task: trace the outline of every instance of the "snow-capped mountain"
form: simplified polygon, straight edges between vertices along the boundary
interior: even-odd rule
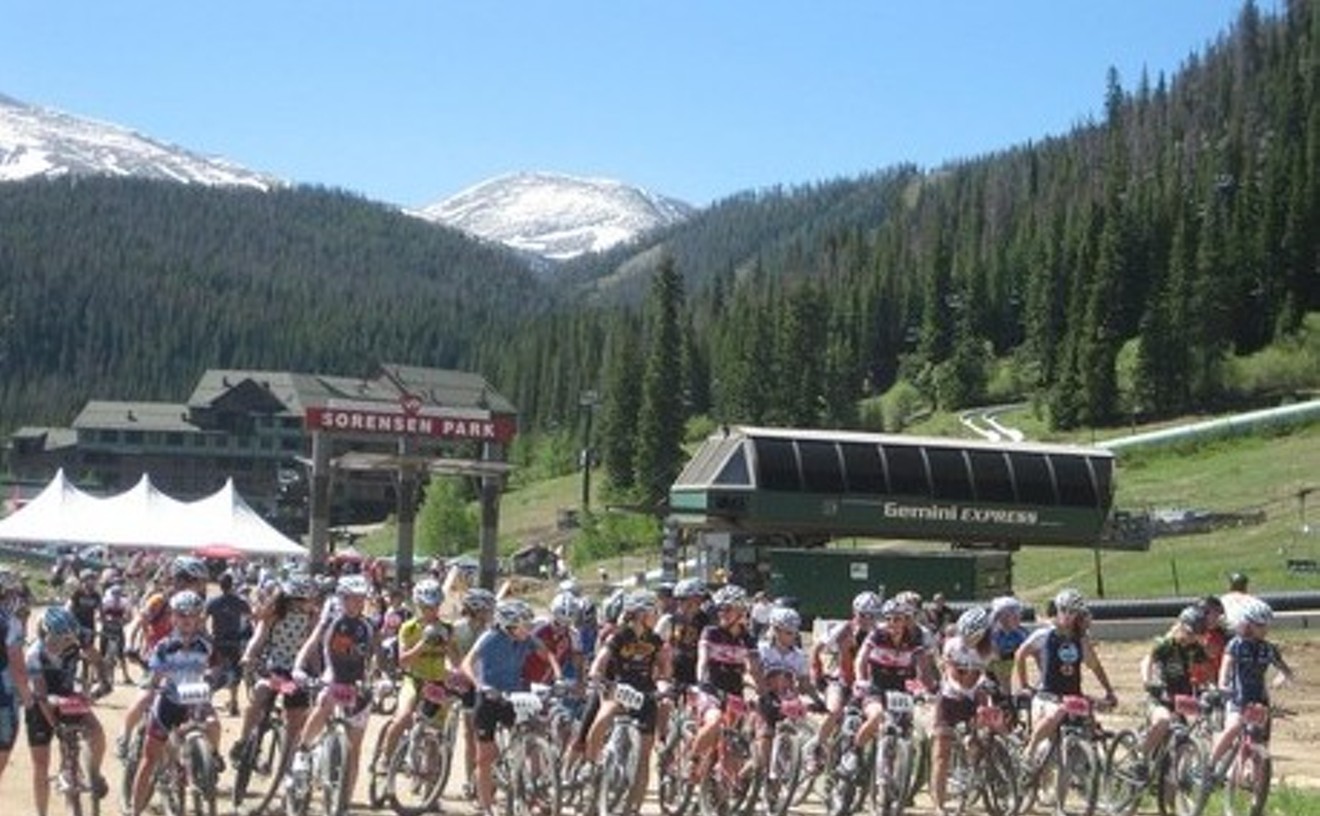
[[[122,127],[19,102],[0,94],[0,181],[15,181],[36,177],[103,175],[157,179],[216,186],[246,186],[266,190],[283,184],[278,179],[246,169],[225,159],[203,156],[172,145],[161,143]]]
[[[582,178],[545,172],[529,172],[501,176],[474,186],[419,211],[422,217],[525,252],[553,260],[564,260],[589,252],[602,251],[636,237],[645,232],[683,220],[694,210],[691,206],[614,180]]]

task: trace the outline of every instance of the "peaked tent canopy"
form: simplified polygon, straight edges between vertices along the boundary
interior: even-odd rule
[[[216,494],[193,502],[181,502],[157,490],[146,475],[130,490],[107,498],[92,497],[70,484],[61,469],[42,492],[19,511],[0,521],[0,540],[108,545],[113,547],[180,550],[192,550],[209,545],[225,544],[250,555],[306,555],[305,548],[269,525],[241,498],[230,479]]]

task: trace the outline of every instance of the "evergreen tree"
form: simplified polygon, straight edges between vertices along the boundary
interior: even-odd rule
[[[638,412],[635,465],[635,480],[639,497],[644,505],[653,506],[665,500],[682,464],[682,444],[685,419],[682,390],[684,381],[681,363],[681,339],[679,316],[684,301],[682,282],[672,259],[666,259],[655,275],[647,305],[649,335],[646,361],[641,390],[641,404]]]
[[[602,462],[610,490],[617,495],[627,495],[634,486],[638,412],[641,404],[641,359],[638,334],[633,321],[625,317],[616,321],[612,327],[608,362],[606,368],[599,437],[599,446]]]

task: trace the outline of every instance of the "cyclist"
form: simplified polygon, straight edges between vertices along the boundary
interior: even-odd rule
[[[1014,671],[1019,691],[1030,694],[1034,691],[1028,681],[1027,660],[1037,660],[1039,674],[1037,692],[1046,694],[1047,699],[1037,696],[1034,705],[1033,717],[1035,725],[1023,754],[1030,759],[1035,757],[1035,749],[1043,739],[1052,738],[1066,715],[1059,699],[1064,695],[1081,695],[1081,667],[1086,666],[1105,690],[1104,706],[1111,709],[1117,701],[1112,685],[1091,640],[1084,631],[1090,616],[1085,599],[1077,589],[1065,588],[1054,597],[1054,618],[1051,624],[1035,629],[1015,654]]]
[[[783,718],[780,702],[805,696],[818,697],[810,679],[807,655],[799,643],[801,620],[799,613],[792,608],[777,606],[769,611],[767,621],[767,636],[758,647],[758,655],[763,679],[764,689],[757,699],[759,716],[757,728],[758,762],[761,768],[768,767],[772,738],[777,725]]]
[[[550,619],[534,622],[532,630],[532,636],[546,646],[553,655],[564,677],[575,681],[575,689],[579,691],[586,675],[580,638],[573,624],[577,616],[578,598],[569,592],[558,592],[550,603]],[[554,674],[546,661],[534,653],[526,662],[524,670],[530,683],[545,684],[551,682]]]
[[[1212,773],[1243,728],[1242,713],[1249,704],[1269,705],[1269,694],[1265,676],[1272,666],[1279,672],[1275,685],[1294,680],[1294,673],[1285,661],[1277,645],[1267,639],[1268,629],[1273,617],[1272,609],[1266,602],[1253,598],[1243,602],[1238,611],[1235,637],[1228,642],[1218,680],[1220,688],[1226,697],[1224,728],[1215,738],[1208,767]]]
[[[7,568],[0,567],[0,651],[0,775],[5,770],[11,750],[17,739],[19,707],[25,711],[34,703],[26,667],[24,651],[24,628],[21,617],[16,614],[16,609],[24,603],[22,595],[23,585],[21,577],[15,572]]]
[[[463,660],[463,671],[479,690],[474,717],[477,742],[475,777],[478,806],[482,814],[492,814],[494,791],[493,767],[496,756],[495,731],[498,725],[513,725],[516,713],[505,694],[528,688],[523,666],[530,654],[539,653],[547,660],[556,679],[560,676],[559,668],[552,653],[530,634],[534,615],[531,607],[524,601],[511,599],[498,602],[494,614],[494,626],[480,636]]]
[[[460,606],[461,618],[454,624],[453,635],[457,652],[465,657],[481,634],[490,628],[496,605],[495,595],[484,588],[474,587],[464,592]],[[469,687],[462,695],[465,774],[463,797],[468,800],[475,799],[475,770],[476,748],[474,713],[477,701],[476,688]]]
[[[133,603],[124,590],[123,578],[115,572],[105,578],[105,589],[100,606],[101,634],[98,646],[102,655],[109,654],[113,648],[118,654],[122,676],[125,683],[131,682],[125,657],[126,642],[125,631],[134,616]],[[114,682],[114,678],[108,675],[102,678],[104,683],[111,686]]]
[[[949,761],[955,730],[958,725],[972,720],[981,699],[985,697],[982,684],[989,661],[995,656],[996,648],[990,637],[991,615],[984,607],[973,606],[960,615],[953,626],[953,634],[946,638],[941,649],[940,668],[940,695],[936,706],[932,736],[931,794],[937,812],[944,813],[949,771]]]
[[[865,591],[856,595],[851,603],[852,615],[850,619],[827,630],[824,636],[812,645],[809,670],[813,685],[824,695],[826,715],[821,723],[818,743],[818,752],[831,744],[831,739],[841,720],[844,708],[851,696],[855,681],[856,654],[874,627],[883,607],[884,602],[876,592]],[[806,759],[813,766],[809,770],[814,772],[824,760],[824,756],[820,753]]]
[[[444,594],[438,581],[427,577],[413,587],[412,598],[416,613],[401,624],[398,631],[399,664],[405,677],[399,706],[392,720],[388,723],[381,754],[373,760],[381,763],[392,755],[399,738],[408,727],[422,697],[422,686],[427,683],[445,683],[462,660],[452,627],[440,620],[440,607],[444,600]]]
[[[244,754],[245,742],[255,731],[258,719],[267,708],[270,697],[274,692],[267,676],[291,679],[298,653],[312,632],[318,619],[319,601],[312,578],[304,575],[293,575],[281,583],[279,591],[271,597],[269,613],[258,621],[256,630],[240,658],[240,666],[254,667],[260,677],[253,687],[251,701],[244,711],[240,735],[230,750],[230,758],[237,763]],[[304,687],[281,695],[288,734],[300,734],[310,704],[310,696]]]
[[[34,805],[38,816],[45,816],[48,806],[50,745],[54,737],[54,725],[61,716],[58,712],[58,698],[78,695],[77,680],[81,660],[100,662],[91,647],[80,644],[81,626],[70,611],[61,607],[48,607],[38,625],[37,637],[26,653],[26,669],[31,682],[33,704],[25,710],[28,743],[31,755]],[[91,771],[94,795],[98,798],[104,797],[110,788],[101,772],[106,746],[105,733],[97,716],[90,712],[75,716],[86,726],[92,766]]]
[[[134,622],[135,626],[130,632],[130,641],[140,644],[132,651],[144,662],[144,666],[149,670],[151,657],[157,645],[175,631],[177,625],[171,604],[172,596],[184,592],[192,592],[202,598],[206,595],[207,569],[202,559],[188,556],[181,556],[174,559],[168,568],[171,585],[168,589],[153,593],[143,604],[143,611]],[[131,737],[150,709],[156,694],[155,686],[148,683],[127,710],[122,731],[117,743],[117,753],[121,759],[126,759]]]
[[[252,610],[247,601],[235,592],[233,574],[227,571],[221,574],[218,580],[221,594],[206,601],[205,614],[209,622],[209,631],[215,647],[224,685],[229,691],[229,716],[238,716],[237,688],[242,675],[239,664],[246,643],[252,636]]]
[[[90,646],[94,641],[97,630],[97,621],[102,601],[102,597],[97,584],[98,576],[96,570],[85,568],[78,573],[78,583],[71,593],[66,606],[80,625],[78,635],[82,646]]]
[[[855,747],[860,750],[873,740],[883,721],[885,693],[889,691],[905,691],[909,681],[919,681],[931,688],[935,676],[934,659],[927,633],[915,620],[919,609],[901,594],[885,602],[880,612],[884,622],[874,627],[859,649],[855,661],[856,684],[862,688],[866,699],[863,708],[865,719],[855,738]]]
[[[742,699],[745,686],[750,683],[755,690],[762,688],[761,668],[756,643],[749,629],[749,605],[745,589],[735,584],[725,584],[712,597],[717,622],[703,630],[698,649],[697,675],[700,691],[698,703],[699,726],[693,742],[692,753],[694,757],[690,778],[693,783],[700,779],[711,760],[727,701],[732,698]]]
[[[625,596],[621,623],[610,638],[600,648],[590,670],[591,679],[597,684],[607,681],[626,684],[648,695],[642,707],[633,713],[641,735],[640,758],[633,787],[630,792],[625,813],[635,814],[639,811],[648,783],[651,750],[654,744],[657,720],[657,705],[655,693],[669,679],[670,671],[663,641],[655,631],[658,614],[658,598],[649,591],[637,591]],[[594,717],[583,717],[590,725],[586,738],[586,759],[592,766],[598,762],[601,749],[618,707],[614,699],[602,700]]]
[[[1149,760],[1168,733],[1173,714],[1173,700],[1176,695],[1192,695],[1196,690],[1195,678],[1199,668],[1209,662],[1202,640],[1206,631],[1206,618],[1204,609],[1198,605],[1191,605],[1183,609],[1167,633],[1153,644],[1152,648],[1142,659],[1139,666],[1142,682],[1150,697],[1147,713],[1149,726],[1143,746],[1144,756]],[[1142,765],[1135,770],[1143,776],[1149,772],[1149,765]]]
[[[1218,682],[1219,672],[1230,635],[1224,620],[1224,606],[1217,595],[1208,595],[1200,600],[1197,605],[1203,611],[1205,627],[1202,643],[1206,653],[1206,662],[1194,667],[1193,682],[1197,688],[1208,688],[1216,686]]]
[[[331,692],[334,686],[358,686],[366,679],[368,666],[375,649],[375,632],[364,614],[367,597],[372,589],[366,576],[350,571],[336,581],[336,592],[339,602],[335,604],[326,603],[325,609],[334,613],[333,617],[323,616],[300,650],[295,661],[295,676],[299,677],[315,656],[319,656],[322,668],[321,679],[326,685],[320,692],[298,736],[291,766],[291,775],[295,783],[305,781],[310,769],[310,751],[337,704]],[[362,739],[370,711],[369,702],[359,690],[348,724],[349,749],[345,769],[347,790],[352,791],[355,785]]]
[[[689,578],[681,580],[674,586],[673,593],[675,608],[669,613],[662,616],[656,625],[656,632],[667,645],[671,653],[672,670],[674,682],[682,687],[694,686],[697,681],[698,644],[702,633],[711,622],[711,618],[704,606],[707,595],[704,583],[698,579]]]
[[[141,759],[133,785],[132,816],[142,813],[149,798],[156,770],[170,732],[185,721],[190,713],[180,698],[179,686],[205,679],[214,667],[215,658],[213,645],[204,633],[204,601],[199,594],[190,589],[174,593],[169,602],[174,631],[153,648],[148,665],[151,689],[159,689],[160,693],[154,696]],[[204,732],[214,754],[217,774],[223,769],[219,751],[220,724],[207,705]]]
[[[1022,624],[1023,607],[1020,601],[1012,596],[1000,596],[991,601],[990,614],[992,624],[988,639],[994,648],[987,670],[999,688],[1006,690],[1012,688],[1012,671],[1014,658],[1017,650],[1028,637],[1029,632]]]

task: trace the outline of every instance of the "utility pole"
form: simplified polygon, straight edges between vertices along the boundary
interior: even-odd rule
[[[591,471],[594,458],[592,448],[592,426],[595,406],[599,403],[599,395],[594,389],[581,392],[579,402],[580,410],[585,411],[585,425],[583,443],[580,455],[580,464],[582,472],[581,507],[584,513],[589,510]]]

